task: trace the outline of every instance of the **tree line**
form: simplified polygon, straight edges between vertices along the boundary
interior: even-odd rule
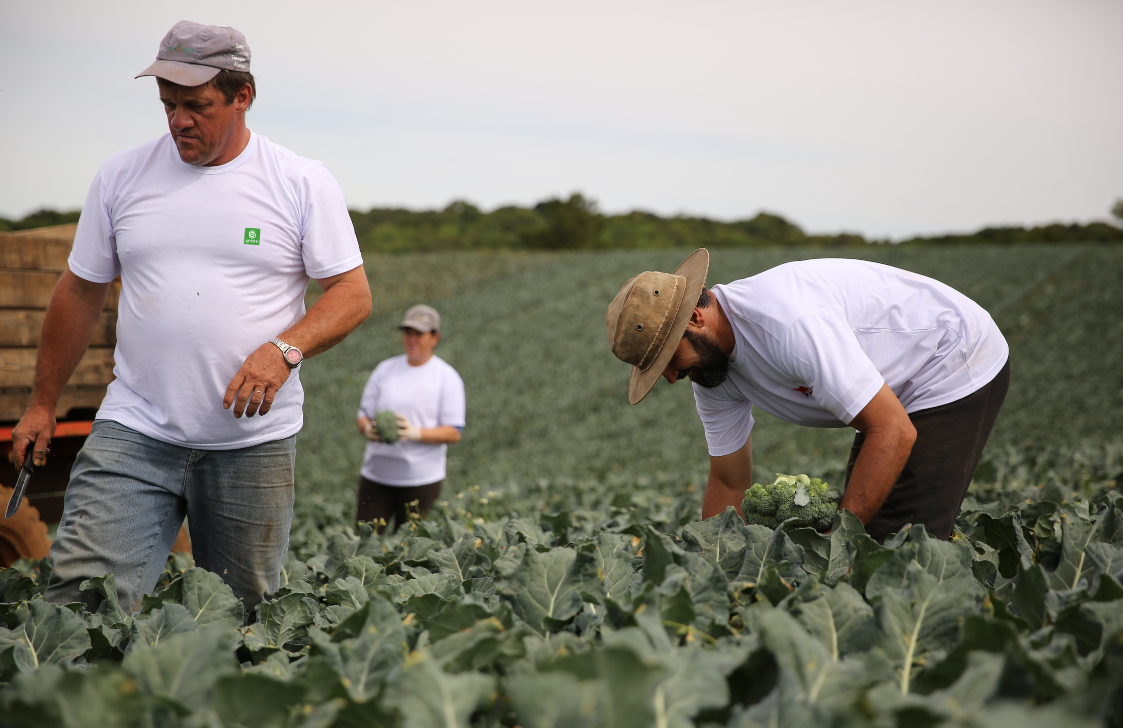
[[[532,207],[504,206],[487,213],[469,202],[457,200],[439,210],[413,210],[398,208],[373,208],[367,211],[349,211],[363,251],[384,253],[447,250],[568,250],[684,248],[693,246],[734,247],[809,245],[824,247],[858,247],[873,243],[891,243],[887,240],[869,240],[857,233],[810,234],[778,214],[762,212],[751,218],[729,222],[684,215],[666,217],[643,211],[612,215],[602,213],[595,202],[576,192],[565,198],[549,198]],[[1085,224],[1055,224],[1031,227],[1013,226],[987,227],[971,233],[916,237],[894,243],[906,245],[970,245],[974,244],[1123,242],[1123,228],[1102,221]],[[12,231],[78,221],[79,211],[60,212],[43,208],[19,220],[0,219],[0,231]],[[1112,208],[1113,215],[1123,223],[1123,199]]]

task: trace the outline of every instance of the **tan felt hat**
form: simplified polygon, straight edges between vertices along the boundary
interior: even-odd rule
[[[639,403],[654,386],[670,361],[684,333],[705,282],[709,263],[709,252],[701,247],[685,259],[672,274],[646,271],[626,282],[607,309],[606,321],[610,347],[616,358],[633,365],[629,388],[629,400],[633,405]]]

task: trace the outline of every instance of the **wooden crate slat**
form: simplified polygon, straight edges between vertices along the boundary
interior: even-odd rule
[[[61,395],[56,411],[56,417],[65,417],[70,410],[76,408],[98,408],[105,395],[106,386],[68,386]],[[14,421],[19,419],[30,402],[31,388],[0,389],[0,421]]]
[[[0,348],[13,347],[37,347],[39,342],[45,310],[10,309],[0,312]],[[101,314],[95,328],[90,345],[95,347],[115,346],[115,315],[107,310]]]
[[[33,383],[37,350],[30,348],[9,348],[0,350],[0,380],[5,388],[14,387],[30,387]],[[89,386],[106,385],[113,380],[113,349],[108,347],[87,349],[70,379],[68,384]]]
[[[61,271],[65,268],[73,242],[77,224],[68,224],[0,234],[0,268],[12,269]]]
[[[7,234],[13,237],[25,240],[30,240],[54,238],[63,239],[72,242],[75,236],[78,224],[76,223],[67,223],[67,224],[48,226],[12,232]]]
[[[60,274],[56,271],[22,270],[0,270],[0,309],[46,309]],[[120,283],[119,279],[112,282],[106,299],[105,310],[116,311],[120,294]]]
[[[56,239],[34,240],[23,240],[10,236],[0,237],[0,268],[9,269],[40,270],[60,271],[65,268],[72,245],[69,241]]]

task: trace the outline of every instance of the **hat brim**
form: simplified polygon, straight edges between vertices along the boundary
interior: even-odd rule
[[[203,85],[218,75],[221,69],[215,67],[174,61],[157,60],[135,77],[154,76],[182,86],[192,87]]]
[[[709,262],[709,254],[707,249],[701,247],[685,259],[674,271],[674,275],[683,275],[686,279],[686,290],[678,311],[663,346],[651,364],[645,370],[633,366],[629,386],[629,400],[631,404],[638,404],[653,388],[671,360],[684,334],[705,283]]]

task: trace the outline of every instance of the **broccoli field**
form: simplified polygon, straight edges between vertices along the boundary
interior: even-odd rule
[[[1123,503],[1116,485],[1122,474],[1123,251],[1101,246],[1014,246],[965,249],[869,249],[862,256],[941,278],[989,308],[1011,344],[1013,377],[1008,400],[949,543],[910,527],[879,546],[848,513],[838,516],[828,536],[790,521],[775,528],[745,524],[732,512],[699,522],[707,455],[688,386],[660,385],[636,408],[626,403],[627,367],[612,358],[605,343],[604,308],[626,278],[643,269],[670,269],[688,252],[408,255],[368,259],[376,312],[348,341],[306,365],[306,427],[299,437],[297,511],[280,593],[249,611],[218,578],[175,556],[136,615],[117,604],[112,577],[92,579],[86,588],[106,597],[95,613],[41,599],[50,563],[23,561],[0,574],[0,726],[521,726],[528,728],[595,726],[1123,726]],[[424,301],[437,307],[446,323],[438,353],[458,369],[466,384],[469,420],[461,443],[452,447],[444,493],[433,514],[390,535],[352,524],[356,480],[364,442],[353,426],[359,393],[375,362],[400,351],[394,326],[407,306]],[[754,434],[754,479],[771,484],[779,473],[804,473],[840,490],[851,431],[799,429],[759,414]],[[715,251],[709,281],[721,282],[822,251]]]

